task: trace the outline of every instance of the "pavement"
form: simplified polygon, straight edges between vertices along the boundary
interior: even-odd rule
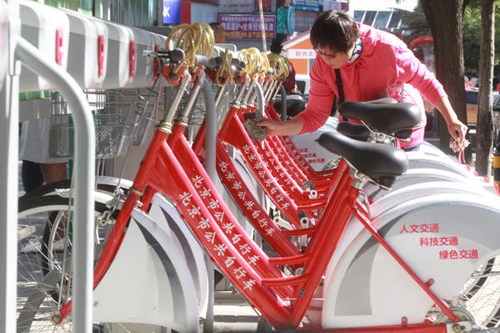
[[[254,309],[250,306],[240,294],[231,290],[216,291],[215,295],[214,312],[214,333],[231,332],[238,332],[243,333],[257,332],[257,328],[258,316]]]

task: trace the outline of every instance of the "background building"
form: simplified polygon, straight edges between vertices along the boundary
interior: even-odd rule
[[[332,9],[345,11],[352,15],[360,22],[381,28],[391,30],[399,28],[401,23],[401,16],[399,10],[414,10],[419,0],[270,0],[262,0],[263,27],[259,7],[259,0],[161,0],[161,6],[158,10],[160,26],[184,23],[202,22],[206,23],[217,21],[222,23],[227,33],[228,42],[233,43],[239,48],[256,47],[263,50],[263,33],[267,42],[278,34],[294,37],[308,30],[321,12]]]
[[[86,14],[107,20],[130,26],[141,27],[161,33],[167,34],[171,27],[178,24],[199,22],[206,23],[217,21],[222,23],[227,33],[228,42],[236,45],[238,49],[252,47],[256,47],[263,50],[264,45],[268,48],[269,41],[279,34],[292,39],[307,31],[321,12],[331,9],[345,11],[352,15],[357,21],[384,29],[391,30],[399,28],[401,23],[401,16],[399,10],[413,10],[419,1],[417,0],[262,0],[262,20],[259,0],[145,0],[141,1],[131,0],[39,0],[39,2],[57,7],[71,9]]]

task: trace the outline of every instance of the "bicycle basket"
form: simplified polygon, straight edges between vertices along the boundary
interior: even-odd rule
[[[157,94],[154,90],[143,88],[141,89],[122,89],[120,92],[129,99],[133,101],[136,114],[138,114],[139,118],[136,123],[135,132],[133,139],[131,143],[132,146],[139,146],[143,144],[145,139],[145,134],[148,129],[148,125],[152,120]]]
[[[96,135],[96,158],[113,158],[125,154],[128,148],[134,139],[135,130],[140,120],[140,115],[136,109],[136,103],[130,96],[126,96],[116,91],[87,91],[86,95],[93,115]],[[73,119],[67,108],[66,103],[56,94],[52,101],[52,109],[50,133],[49,148],[49,155],[52,157],[72,157],[74,154],[74,132]]]

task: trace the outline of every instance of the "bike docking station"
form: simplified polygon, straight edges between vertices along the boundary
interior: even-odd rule
[[[22,54],[18,60],[36,72],[19,74],[19,89],[55,90],[48,104],[61,117],[50,143],[59,158],[74,159],[77,166],[71,181],[49,184],[18,198],[18,229],[27,231],[17,240],[17,298],[3,304],[11,315],[2,324],[13,332],[214,332],[212,265],[248,303],[259,319],[253,332],[500,332],[500,241],[500,199],[497,188],[433,146],[424,144],[419,152],[404,152],[398,143],[408,138],[409,130],[420,122],[420,113],[413,105],[390,100],[342,103],[339,114],[363,123],[354,127],[333,117],[318,133],[294,136],[270,136],[257,123],[264,118],[282,122],[287,117],[278,113],[273,103],[288,72],[283,58],[253,48],[237,50],[216,46],[208,24],[181,24],[165,36],[20,0],[20,36],[36,35],[33,22],[51,22],[38,32],[50,35],[38,39],[48,42],[26,46],[23,39],[18,46],[47,52],[45,62],[61,62],[53,71],[63,73],[60,82],[37,68],[35,58]],[[123,169],[108,175],[97,172],[107,158],[115,162],[113,170],[133,166],[135,171],[128,180]],[[79,130],[79,112],[86,114],[92,130],[88,133]],[[79,145],[88,141],[93,147],[82,162]],[[85,178],[89,201],[75,195]],[[85,98],[84,107],[76,107],[71,94]],[[131,145],[141,151],[140,157],[129,154]],[[75,50],[81,46],[83,58]]]

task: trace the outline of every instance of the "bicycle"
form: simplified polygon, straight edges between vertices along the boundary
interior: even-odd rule
[[[188,166],[179,162],[179,157],[189,158],[181,154],[195,155],[189,151],[174,153],[166,142],[170,136],[171,124],[167,121],[163,121],[156,132],[147,154],[126,200],[120,211],[110,237],[123,236],[131,215],[139,199],[142,204],[141,210],[147,211],[154,194],[159,191],[172,198],[180,212],[203,247],[240,292],[249,300],[276,329],[297,328],[310,306],[317,288],[326,270],[324,287],[328,296],[346,289],[338,286],[347,280],[336,269],[348,270],[354,264],[359,266],[359,258],[351,258],[359,252],[346,249],[350,247],[362,249],[365,244],[377,241],[395,258],[397,262],[415,281],[402,277],[399,270],[393,275],[406,284],[400,290],[423,290],[429,299],[422,303],[421,295],[411,302],[393,300],[392,305],[397,304],[410,313],[407,324],[401,321],[401,315],[387,321],[384,316],[368,319],[359,326],[357,331],[369,331],[375,329],[366,325],[383,325],[386,330],[400,331],[419,329],[438,332],[447,329],[445,324],[433,324],[423,321],[434,303],[454,323],[466,326],[442,298],[448,299],[457,294],[459,280],[464,280],[473,269],[447,263],[431,267],[440,289],[435,292],[430,289],[430,280],[425,282],[399,257],[388,241],[382,238],[370,221],[364,204],[357,200],[363,176],[356,172],[351,176],[348,170],[343,172],[339,182],[339,187],[325,209],[324,215],[336,219],[336,223],[320,223],[311,230],[313,241],[309,243],[303,254],[297,256],[269,258],[257,249],[253,249],[256,256],[245,256],[252,241],[245,233],[233,233],[221,228],[216,219],[217,213],[208,209],[196,185],[201,177],[205,185],[210,185],[202,166],[195,158],[190,158]],[[322,138],[331,146],[371,179],[385,186],[392,184],[395,176],[405,171],[407,161],[405,155],[395,148],[367,143],[359,143],[332,133],[331,140]],[[385,226],[384,235],[409,221],[405,215],[408,211],[399,206],[376,221],[374,225]],[[498,209],[491,203],[477,204],[475,199],[462,196],[456,200],[456,207],[466,207],[474,201],[475,209],[490,219],[485,222],[492,231],[495,226],[490,222],[498,218]],[[96,284],[104,276],[108,266],[118,251],[118,243],[108,243],[96,269]],[[372,170],[351,153],[360,149],[388,163],[386,170]],[[348,325],[344,318],[337,318],[332,322],[325,318],[306,329],[329,328]],[[288,277],[278,274],[277,267],[302,266]],[[490,255],[494,256],[498,251],[490,251],[485,246],[478,248],[476,261]],[[333,298],[329,297],[323,306],[326,317],[337,304],[332,304]],[[414,200],[409,203],[422,210],[430,206],[428,202]],[[366,229],[362,233],[351,219],[352,215],[356,216]],[[477,240],[494,246],[485,234],[479,234]],[[59,313],[64,317],[69,313],[70,307],[68,302]],[[436,224],[455,230],[456,226],[443,221]],[[156,177],[152,171],[171,175],[168,179]],[[419,271],[425,264],[410,257],[412,264],[418,263]],[[245,246],[239,249],[234,246],[234,242],[245,241]],[[235,221],[225,220],[231,230]],[[376,263],[381,265],[385,261],[376,256]],[[456,276],[446,277],[451,268]],[[263,267],[256,267],[256,260],[263,263]],[[432,260],[432,255],[424,253],[426,259]],[[413,241],[417,240],[416,235],[411,235]],[[415,282],[418,288],[411,287]]]

